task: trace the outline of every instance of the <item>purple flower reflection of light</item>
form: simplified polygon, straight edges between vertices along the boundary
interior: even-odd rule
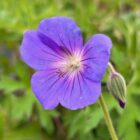
[[[53,109],[60,104],[65,107],[69,109],[74,110],[80,109],[85,107],[96,102],[99,97],[101,93],[101,81],[106,69],[107,65],[109,61],[110,54],[110,50],[112,46],[112,43],[109,37],[103,34],[98,34],[94,35],[90,38],[88,42],[83,45],[83,39],[81,34],[80,29],[72,19],[65,17],[61,17],[57,16],[59,17],[54,17],[45,19],[40,22],[37,30],[30,30],[24,33],[22,43],[20,49],[20,53],[22,58],[25,63],[37,71],[32,77],[31,82],[32,89],[35,95],[45,109]]]

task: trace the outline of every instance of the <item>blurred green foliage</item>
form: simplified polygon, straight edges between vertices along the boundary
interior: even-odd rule
[[[56,110],[48,111],[44,110],[34,96],[30,87],[30,80],[31,76],[34,71],[32,70],[21,61],[18,50],[23,36],[23,32],[29,29],[35,29],[41,19],[53,16],[62,15],[73,18],[81,28],[85,41],[93,34],[98,33],[104,33],[110,36],[113,41],[113,46],[111,60],[117,70],[122,73],[126,80],[128,88],[127,93],[127,103],[126,107],[123,111],[117,103],[108,93],[106,89],[106,75],[103,81],[103,93],[108,106],[116,130],[120,140],[140,140],[140,0],[119,0],[115,1],[111,0],[53,0],[1,0],[0,3],[0,140],[67,140],[110,140],[109,134],[104,121],[102,112],[97,101],[97,103],[84,109],[85,110],[71,111],[59,106]]]

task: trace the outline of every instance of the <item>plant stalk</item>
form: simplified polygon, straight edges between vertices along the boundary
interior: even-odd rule
[[[107,106],[102,95],[101,95],[99,99],[99,102],[101,107],[104,114],[104,118],[108,128],[110,135],[112,139],[113,140],[118,140],[115,130],[113,126],[111,118],[109,114]]]
[[[108,68],[111,72],[115,72],[115,70],[112,64],[109,62],[108,64]]]

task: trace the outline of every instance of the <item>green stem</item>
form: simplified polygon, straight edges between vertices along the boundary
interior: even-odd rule
[[[109,62],[108,64],[108,68],[111,72],[115,72],[115,70],[112,64]]]
[[[107,106],[102,95],[101,95],[99,99],[99,102],[101,107],[104,114],[105,121],[106,123],[111,136],[112,140],[118,140],[115,130],[112,123],[111,118],[108,111]]]

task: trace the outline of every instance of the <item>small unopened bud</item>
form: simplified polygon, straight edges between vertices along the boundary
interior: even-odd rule
[[[126,84],[124,79],[122,75],[115,71],[112,71],[110,74],[107,84],[108,88],[110,92],[115,98],[119,103],[119,105],[123,108],[125,107],[126,101]]]

